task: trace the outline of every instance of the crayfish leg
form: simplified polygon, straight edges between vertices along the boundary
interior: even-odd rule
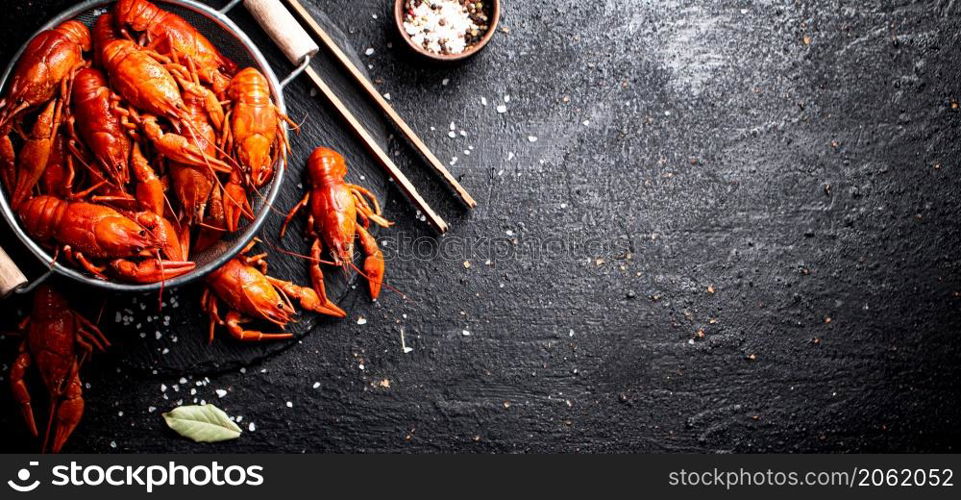
[[[79,326],[78,333],[80,337],[84,339],[97,349],[101,351],[105,351],[107,347],[111,345],[109,341],[99,328],[89,320],[77,314],[75,316]]]
[[[15,125],[19,127],[19,122],[15,121],[15,118],[20,118],[20,115],[31,107],[30,103],[27,101],[22,101],[18,106],[13,106],[5,100],[0,101],[0,107],[3,111],[0,114],[0,134],[7,135],[14,126]]]
[[[361,215],[373,221],[381,227],[389,227],[394,224],[381,216],[381,208],[378,201],[374,195],[367,189],[357,185],[348,185],[355,200],[358,211]]]
[[[246,342],[250,342],[266,340],[285,339],[293,338],[293,335],[289,333],[265,333],[254,330],[246,330],[240,325],[250,321],[235,311],[231,311],[226,316],[225,320],[228,331],[235,339]]]
[[[91,262],[80,252],[74,252],[69,246],[65,246],[64,251],[68,259],[72,260],[76,262],[89,272],[101,279],[107,280],[108,278],[103,272],[106,267],[98,267]]]
[[[20,345],[20,351],[10,370],[10,383],[14,398],[20,407],[22,415],[30,431],[37,438],[39,434],[33,412],[30,394],[24,380],[24,376],[31,363],[31,358],[29,354],[26,350],[25,342]]]
[[[219,315],[217,299],[208,287],[206,288],[203,293],[201,300],[201,308],[209,315],[209,322],[208,343],[212,343],[214,339],[215,329],[218,324],[224,324],[223,320]]]
[[[310,192],[308,191],[300,201],[293,207],[291,209],[286,216],[283,222],[279,233],[279,237],[283,238],[286,232],[287,228],[289,224],[299,211],[305,208],[309,202],[310,198]]]
[[[263,274],[267,275],[268,265],[266,258],[269,255],[265,252],[253,256],[249,256],[245,257],[245,261],[250,265],[255,267]]]
[[[370,293],[372,299],[377,299],[379,295],[383,281],[385,272],[385,266],[383,254],[379,248],[375,238],[365,229],[361,226],[357,226],[357,232],[361,245],[361,250],[366,256],[363,266],[364,272],[368,281]]]

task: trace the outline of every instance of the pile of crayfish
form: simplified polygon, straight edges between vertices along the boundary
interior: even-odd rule
[[[268,80],[255,68],[240,69],[186,20],[145,0],[118,0],[109,11],[99,16],[91,29],[74,19],[40,33],[29,42],[11,76],[8,89],[0,101],[0,179],[26,233],[69,263],[97,277],[136,283],[160,282],[194,270],[193,254],[213,245],[227,233],[236,231],[245,219],[252,219],[251,198],[271,180],[276,163],[285,160],[288,147],[283,124],[289,121],[272,102]]]
[[[98,278],[140,283],[161,282],[194,270],[193,254],[208,248],[252,216],[250,199],[273,178],[275,165],[286,160],[285,118],[272,101],[267,79],[254,68],[240,69],[185,20],[144,0],[121,0],[96,20],[92,30],[78,21],[68,21],[33,38],[15,67],[6,93],[0,100],[0,180],[25,232],[66,261]],[[256,241],[207,277],[201,305],[209,317],[209,340],[221,326],[237,341],[255,341],[293,337],[287,332],[266,333],[245,326],[256,321],[284,330],[300,309],[338,318],[347,314],[327,296],[321,264],[334,264],[346,272],[352,267],[368,281],[370,297],[377,299],[384,281],[384,257],[370,231],[371,225],[390,226],[372,192],[346,181],[347,167],[342,155],[323,147],[315,149],[306,166],[310,188],[284,219],[280,238],[298,213],[306,212],[305,236],[312,243],[308,263],[312,284],[303,286],[268,275],[267,253],[249,254]],[[59,452],[80,421],[84,406],[80,369],[92,354],[111,345],[93,322],[71,308],[67,298],[45,284],[34,291],[32,313],[19,324],[20,348],[10,371],[10,386],[30,433],[40,436],[35,412],[47,421],[42,449]],[[38,374],[49,396],[45,412],[36,406],[25,381],[30,372]],[[362,268],[354,266],[355,242],[364,256]]]

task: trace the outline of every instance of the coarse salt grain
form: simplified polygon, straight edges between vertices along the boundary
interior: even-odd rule
[[[477,15],[476,10],[473,17],[467,6],[457,0],[422,0],[418,2],[408,2],[403,27],[413,43],[431,52],[438,54],[461,54],[468,48],[468,39],[476,37],[487,30],[487,26],[476,24],[475,19],[484,19],[483,14]]]

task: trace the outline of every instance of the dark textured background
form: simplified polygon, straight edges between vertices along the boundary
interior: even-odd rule
[[[350,320],[315,332],[291,348],[241,371],[212,374],[196,395],[258,426],[235,442],[194,445],[168,432],[158,414],[190,389],[164,400],[159,386],[177,384],[179,376],[153,376],[126,366],[122,349],[97,358],[86,369],[88,411],[67,452],[414,451],[512,452],[517,451],[956,451],[961,443],[959,393],[961,276],[959,272],[959,127],[961,5],[953,1],[691,2],[507,2],[503,24],[508,27],[481,56],[460,66],[438,67],[407,56],[393,31],[387,1],[317,0],[347,33],[358,52],[373,46],[370,73],[442,158],[459,157],[452,169],[482,204],[467,215],[401,144],[395,145],[415,181],[452,224],[450,235],[436,240],[396,192],[386,210],[398,226],[382,234],[390,261],[387,281],[410,296],[389,292],[375,305],[354,293]],[[5,58],[44,20],[68,1],[17,4],[0,21]],[[5,389],[0,392],[0,422],[7,451],[34,450]],[[446,137],[451,120],[468,136]],[[320,103],[308,119],[331,119]],[[0,342],[7,364],[16,342]],[[205,375],[185,372],[191,386]],[[510,94],[505,115],[494,110]],[[412,352],[401,351],[401,331]]]

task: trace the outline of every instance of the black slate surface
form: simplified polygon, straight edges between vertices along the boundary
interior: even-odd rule
[[[482,203],[467,215],[400,143],[394,146],[414,180],[452,224],[451,234],[437,239],[398,195],[386,207],[398,226],[384,233],[389,283],[409,296],[389,292],[374,305],[355,292],[352,317],[335,328],[322,328],[282,353],[239,370],[208,377],[192,373],[155,377],[127,368],[122,350],[97,358],[86,370],[88,411],[67,452],[523,451],[957,451],[959,444],[959,239],[959,127],[961,5],[947,1],[791,2],[506,2],[504,26],[487,51],[464,65],[439,67],[407,55],[392,30],[385,1],[316,1],[336,19],[358,51],[373,47],[371,75],[443,159],[459,157],[451,168]],[[195,445],[166,431],[158,412],[200,397],[257,426],[235,442]],[[3,20],[1,55],[10,53],[57,2],[33,2]],[[0,418],[8,451],[33,450],[6,391],[0,391]],[[12,359],[13,340],[2,342],[3,360]],[[468,136],[447,137],[450,122]],[[510,94],[506,114],[494,110]]]

